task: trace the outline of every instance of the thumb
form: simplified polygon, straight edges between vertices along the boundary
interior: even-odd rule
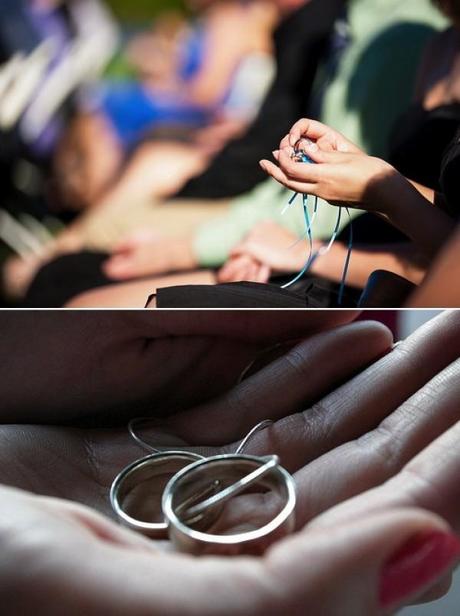
[[[460,541],[440,518],[419,509],[398,509],[359,518],[339,525],[325,527],[312,524],[301,532],[275,545],[266,556],[270,572],[278,581],[277,585],[282,591],[282,601],[288,604],[285,613],[294,614],[304,614],[308,605],[308,613],[334,616],[338,614],[358,616],[378,616],[390,613],[426,595],[447,577],[460,559]]]

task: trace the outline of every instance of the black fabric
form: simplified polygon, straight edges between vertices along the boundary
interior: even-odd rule
[[[75,296],[86,291],[114,283],[106,277],[101,268],[102,264],[108,256],[105,252],[83,252],[64,255],[50,262],[41,268],[30,286],[22,306],[26,308],[54,308],[61,307]]]
[[[446,150],[460,126],[460,103],[444,105],[429,111],[425,110],[421,104],[417,103],[412,105],[400,118],[393,129],[390,139],[390,162],[405,176],[437,191],[440,190],[440,179],[442,161]]]
[[[306,303],[303,295],[286,291],[274,285],[245,282],[240,282],[213,286],[209,285],[188,285],[157,289],[156,304],[158,308],[286,308],[305,308]]]
[[[385,245],[410,241],[409,238],[384,219],[372,213],[367,212],[354,219],[352,223],[353,239],[353,245],[355,248],[361,245]],[[338,240],[347,245],[349,234],[349,224],[339,233]]]
[[[370,276],[359,301],[359,308],[399,308],[405,304],[417,287],[411,282],[395,273],[384,270],[376,270]]]
[[[208,169],[201,175],[189,181],[175,197],[182,198],[205,198],[214,199],[236,196],[250,190],[266,177],[259,167],[258,162],[261,158],[266,158],[280,140],[287,133],[294,122],[305,113],[318,65],[324,54],[335,20],[341,13],[345,0],[313,0],[286,19],[280,26],[275,35],[275,50],[277,65],[277,72],[274,82],[256,119],[247,133],[241,138],[230,142],[216,157]]]
[[[460,128],[447,150],[441,165],[441,174],[440,183],[442,191],[449,207],[456,217],[460,217]]]
[[[240,282],[215,285],[187,285],[158,289],[155,295],[157,308],[320,308],[337,307],[339,285],[323,279],[311,277],[307,277],[303,282],[303,291],[297,287],[296,291],[281,288],[278,284],[267,284],[248,282]],[[357,289],[347,288],[344,297],[343,307],[356,307],[360,293]]]

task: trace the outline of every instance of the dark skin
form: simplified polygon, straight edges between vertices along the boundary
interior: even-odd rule
[[[89,417],[93,421],[97,416],[124,417],[132,413],[154,412],[165,415],[195,405],[226,390],[235,383],[243,369],[264,349],[283,342],[293,341],[323,330],[349,322],[355,318],[356,311],[316,312],[312,315],[281,313],[276,316],[267,312],[162,312],[155,316],[147,312],[127,312],[77,313],[58,311],[51,315],[45,312],[5,313],[1,319],[2,337],[0,360],[4,370],[0,386],[0,397],[3,401],[0,417],[1,422],[36,422],[39,415],[40,422],[63,424]]]
[[[193,446],[205,446],[208,452],[227,451],[257,422],[270,416],[276,424],[255,436],[247,450],[254,454],[278,453],[285,466],[294,473],[298,486],[297,522],[300,534],[282,541],[261,559],[202,558],[192,564],[186,556],[165,554],[160,545],[145,541],[89,511],[61,501],[36,498],[2,488],[4,506],[0,515],[0,540],[4,549],[5,528],[16,529],[15,537],[29,536],[32,528],[47,528],[38,541],[30,541],[18,550],[17,540],[5,545],[18,566],[26,563],[25,572],[35,570],[40,574],[24,579],[24,567],[17,567],[19,580],[5,574],[4,559],[0,559],[0,577],[12,591],[27,579],[31,593],[6,594],[23,607],[30,598],[47,607],[47,587],[63,602],[68,593],[67,571],[72,571],[72,609],[66,613],[304,613],[306,604],[313,612],[320,606],[326,616],[336,614],[333,600],[349,606],[353,614],[387,614],[377,604],[376,586],[381,560],[416,531],[428,528],[446,529],[441,517],[456,529],[460,529],[460,496],[457,479],[460,463],[458,433],[460,317],[453,313],[443,315],[391,352],[391,336],[381,325],[362,323],[309,337],[235,387],[226,387],[214,399],[158,420],[156,427],[142,432],[145,439],[157,442],[160,434],[167,433]],[[144,453],[129,439],[125,427],[97,429],[65,428],[38,425],[2,426],[2,482],[45,494],[73,499],[107,512],[107,487],[118,469]],[[334,592],[325,596],[318,589],[334,583]],[[444,574],[433,594],[445,590]],[[207,599],[210,583],[214,591],[212,606]],[[43,421],[49,422],[43,398]],[[342,544],[341,556],[332,545]],[[26,396],[22,400],[27,412],[30,412]],[[53,414],[56,402],[50,399]]]

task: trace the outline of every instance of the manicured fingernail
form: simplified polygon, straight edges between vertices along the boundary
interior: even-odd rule
[[[460,557],[460,541],[455,535],[439,531],[431,531],[416,535],[403,545],[384,566],[380,582],[379,601],[381,607],[385,609],[398,605],[420,593],[421,594],[449,571]]]
[[[266,163],[262,160],[258,162],[260,163],[259,164],[261,168],[265,171],[266,171]]]
[[[272,153],[272,155],[276,158],[277,158],[280,152],[280,150],[274,150]]]

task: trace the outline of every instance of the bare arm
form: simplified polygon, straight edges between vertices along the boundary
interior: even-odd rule
[[[455,222],[451,217],[439,208],[435,208],[431,202],[427,199],[405,178],[398,173],[392,172],[384,184],[382,191],[378,191],[381,197],[381,209],[392,224],[412,239],[417,247],[429,258],[433,257],[444,244],[454,228]]]
[[[394,245],[362,246],[353,249],[350,260],[350,264],[347,276],[347,284],[360,288],[364,288],[371,273],[377,270],[386,270],[399,275],[418,285],[425,274],[423,261],[410,244],[401,244]],[[337,282],[341,281],[347,249],[343,243],[335,243],[327,254],[317,259],[310,271],[315,274]]]
[[[438,257],[420,288],[413,294],[408,303],[408,307],[460,307],[460,288],[457,281],[460,279],[460,231],[457,230],[448,244]]]

